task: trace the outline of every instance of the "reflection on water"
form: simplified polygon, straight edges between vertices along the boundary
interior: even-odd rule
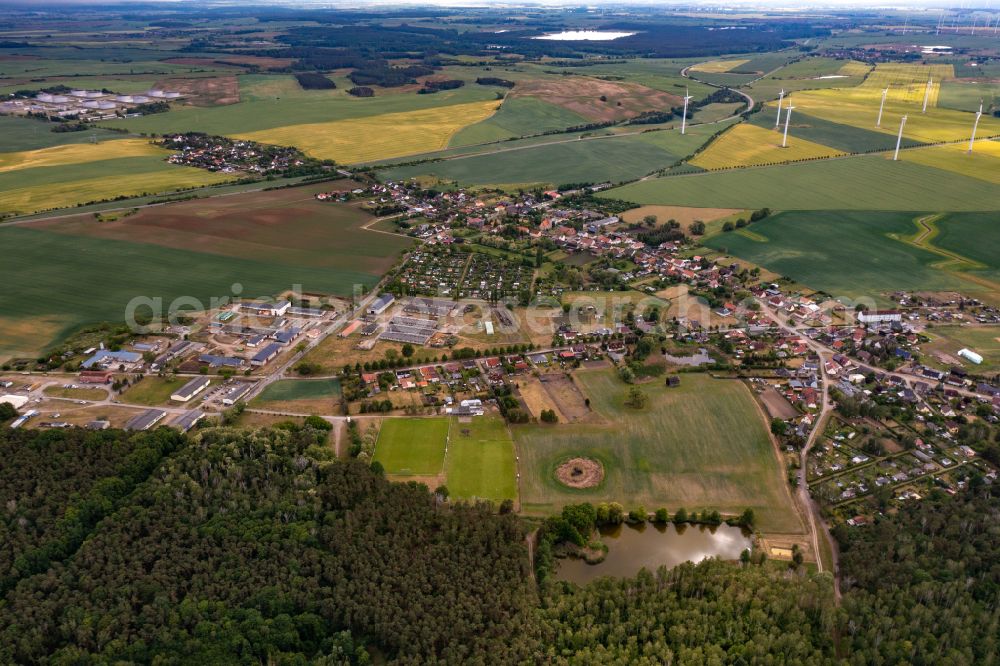
[[[556,578],[583,585],[600,576],[630,577],[636,575],[642,567],[654,572],[659,566],[672,567],[686,561],[698,562],[710,556],[728,560],[738,559],[741,552],[751,546],[750,534],[741,528],[724,525],[716,527],[642,523],[636,526],[626,525],[602,528],[600,532],[601,539],[608,547],[607,557],[601,564],[591,565],[580,559],[568,558],[559,561]]]
[[[569,30],[558,33],[550,34],[534,37],[532,39],[562,41],[608,41],[634,35],[636,32],[626,32],[583,30]]]

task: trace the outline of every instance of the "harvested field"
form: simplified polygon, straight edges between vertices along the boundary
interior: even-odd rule
[[[797,412],[788,400],[783,396],[773,387],[769,387],[759,396],[766,409],[771,418],[790,419],[797,415]]]
[[[632,223],[641,222],[644,217],[652,215],[657,217],[658,223],[662,224],[670,220],[675,220],[686,230],[692,222],[697,221],[708,223],[724,218],[742,211],[742,209],[728,208],[702,208],[694,207],[649,205],[631,209],[620,216],[625,222]]]
[[[585,402],[587,398],[577,386],[571,377],[560,372],[543,374],[540,378],[540,384],[548,398],[556,405],[557,412],[564,417],[563,423],[579,423],[599,421],[599,417],[589,408]]]
[[[538,378],[532,377],[517,379],[518,391],[521,398],[534,418],[539,418],[543,410],[550,409],[555,411],[559,422],[564,422],[567,420],[565,415],[561,413],[556,403],[549,395]]]
[[[645,111],[666,109],[683,104],[683,98],[634,83],[604,80],[582,76],[566,76],[557,78],[537,78],[519,84],[510,95],[517,97],[535,97],[569,110],[595,122],[616,121],[634,117]],[[601,100],[602,95],[607,101]]]
[[[600,485],[604,478],[604,467],[599,461],[588,458],[574,457],[559,465],[555,471],[556,479],[561,483],[571,488],[583,489],[596,487]]]
[[[177,91],[185,95],[184,103],[201,107],[221,106],[235,104],[240,102],[240,89],[237,76],[228,76],[185,78],[170,78],[155,82],[155,88]]]

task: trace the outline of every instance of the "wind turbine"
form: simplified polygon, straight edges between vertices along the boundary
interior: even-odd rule
[[[878,128],[880,127],[885,103],[888,91],[888,86],[882,92],[881,97],[881,101],[876,126]]]
[[[907,120],[907,115],[902,116],[898,135],[897,140],[893,161],[898,161],[898,157],[900,148],[903,131],[905,125]]]
[[[693,97],[689,95],[689,91],[686,87],[686,91],[684,99],[684,106],[682,120],[682,124],[681,133],[683,136],[686,132],[686,119],[689,101]]]
[[[775,128],[776,130],[780,125],[781,111],[782,103],[784,95],[783,87],[779,94],[778,107],[776,119]]]
[[[782,148],[787,147],[787,142],[788,132],[791,114],[792,110],[796,107],[790,104],[786,108],[786,117],[783,137]]]
[[[977,130],[979,122],[983,112],[983,104],[982,100],[980,106],[976,115],[967,153],[970,154],[972,153]]]
[[[932,86],[932,77],[929,77],[926,88],[923,103],[922,113],[926,113],[927,107]]]

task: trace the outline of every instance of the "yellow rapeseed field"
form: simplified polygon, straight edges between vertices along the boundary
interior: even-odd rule
[[[964,141],[957,143],[917,148],[900,152],[900,159],[961,174],[1000,186],[1000,141],[984,140],[976,140],[972,154],[967,153],[968,143]]]
[[[837,72],[839,75],[850,76],[863,76],[868,73],[872,66],[859,61],[851,60],[845,63]]]
[[[133,196],[148,193],[153,194],[220,183],[234,179],[232,175],[209,172],[205,170],[164,164],[164,168],[156,171],[103,176],[93,178],[7,189],[0,191],[0,212],[25,214],[37,211],[73,206],[77,204],[113,198],[120,195]]]
[[[170,154],[150,143],[148,139],[117,139],[94,144],[88,143],[69,144],[34,150],[8,153],[0,153],[0,173],[23,169],[39,167],[61,166],[121,158],[159,155],[165,157]]]
[[[843,152],[820,144],[789,136],[787,148],[781,148],[782,132],[744,123],[736,126],[716,140],[707,148],[689,162],[694,165],[708,170],[777,163],[820,157],[830,157],[844,154]]]
[[[493,115],[499,107],[499,101],[487,101],[445,106],[429,109],[387,114],[329,122],[292,125],[244,134],[238,137],[271,144],[296,146],[312,157],[330,159],[347,164],[367,162],[434,151],[446,148],[453,135],[462,128],[481,121]]]
[[[691,71],[710,73],[723,73],[728,72],[749,61],[746,59],[738,59],[734,60],[713,60],[698,64],[691,67]]]
[[[903,136],[923,143],[935,143],[965,139],[970,136],[974,118],[973,113],[929,106],[926,114],[922,113],[922,98],[917,102],[902,102],[888,98],[885,106],[881,128],[875,127],[878,114],[880,93],[873,96],[859,88],[818,90],[795,92],[790,97],[798,112],[808,114],[825,120],[893,135],[897,134],[902,114],[908,115]],[[984,114],[979,125],[978,136],[984,138],[1000,135],[1000,119]]]

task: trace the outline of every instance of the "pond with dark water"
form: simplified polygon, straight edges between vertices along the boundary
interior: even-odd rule
[[[598,564],[589,564],[578,558],[559,559],[556,578],[583,585],[601,576],[632,577],[643,568],[653,572],[661,566],[672,567],[687,561],[698,562],[710,556],[730,561],[738,559],[742,551],[751,547],[752,542],[751,533],[741,528],[723,524],[718,526],[659,524],[642,523],[637,525],[623,525],[600,528],[600,540],[609,547],[605,560]]]

